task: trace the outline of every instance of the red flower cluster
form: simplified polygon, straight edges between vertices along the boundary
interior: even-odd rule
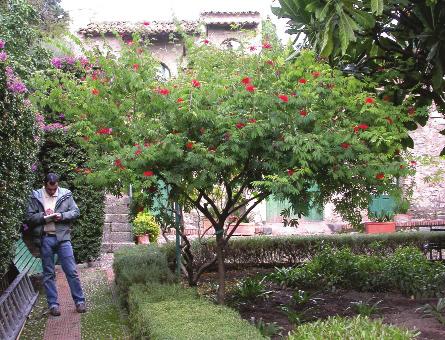
[[[95,88],[91,90],[91,92],[92,94],[97,96],[98,94],[99,96],[100,91],[97,89]]]
[[[146,21],[144,21],[143,24],[145,26],[149,26],[150,24],[150,22]]]
[[[296,171],[292,169],[288,169],[287,172],[289,176],[292,176],[295,172]]]
[[[267,60],[266,63],[266,64],[271,65],[272,65],[273,67],[274,63],[272,60]]]
[[[191,82],[193,87],[199,88],[201,85],[199,81],[195,79],[194,78]]]
[[[185,145],[185,146],[188,150],[192,150],[194,145],[194,143],[192,142],[187,142]]]
[[[385,178],[385,174],[382,172],[378,173],[377,173],[375,177],[375,178],[379,180],[383,180]]]
[[[272,47],[272,45],[268,42],[264,42],[262,46],[264,49],[271,49]]]
[[[251,78],[247,77],[243,77],[245,78],[242,78],[241,82],[246,85],[251,84]]]
[[[181,103],[184,102],[184,99],[180,97],[180,99],[179,97],[176,101],[177,103]]]
[[[318,78],[320,76],[320,72],[316,71],[315,71],[311,73],[314,78]]]
[[[366,124],[360,124],[354,127],[354,132],[357,133],[360,131],[358,130],[363,130],[363,131],[367,129],[368,129],[369,126]]]
[[[122,165],[122,161],[120,159],[116,159],[114,162],[114,165],[120,169],[123,170],[126,168]]]
[[[162,88],[164,89],[158,89],[158,93],[165,96],[169,94],[171,92],[166,88]]]
[[[280,100],[286,103],[290,100],[289,99],[287,95],[280,95],[278,96]]]
[[[204,39],[203,42],[206,46],[207,45],[211,42],[207,39]]]
[[[308,112],[306,110],[302,109],[303,110],[299,110],[301,111],[299,112],[301,116],[305,117],[306,115],[307,117]]]
[[[247,125],[244,123],[237,123],[236,126],[237,129],[241,129],[245,127]]]
[[[375,99],[370,97],[368,97],[365,99],[365,103],[368,104],[373,104],[375,101]]]
[[[112,128],[102,128],[98,130],[97,131],[96,133],[98,134],[105,135],[111,135],[112,133]]]
[[[154,175],[154,172],[150,170],[146,170],[148,171],[143,172],[143,176],[146,177],[150,177]]]
[[[252,85],[250,84],[246,86],[245,89],[249,92],[253,93],[255,90],[256,88]]]
[[[252,118],[251,118],[247,121],[250,123],[255,123],[258,121],[256,119]]]
[[[301,84],[306,84],[307,82],[308,81],[304,78],[301,78],[301,80],[300,78],[298,82]]]
[[[350,146],[350,144],[345,142],[343,143],[341,143],[340,146],[344,149],[348,149]]]
[[[134,65],[133,63],[133,67],[134,71],[138,71],[139,67],[139,64],[135,63]]]

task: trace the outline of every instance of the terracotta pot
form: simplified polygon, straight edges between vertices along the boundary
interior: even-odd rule
[[[149,237],[148,233],[143,235],[138,235],[136,236],[137,240],[137,243],[140,244],[150,244]]]
[[[366,233],[370,234],[383,233],[391,233],[395,232],[395,228],[396,224],[395,222],[365,222],[365,229]]]
[[[412,220],[412,215],[408,214],[396,214],[394,217],[394,222],[408,222]]]

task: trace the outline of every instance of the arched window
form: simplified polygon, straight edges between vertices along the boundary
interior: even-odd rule
[[[171,74],[170,70],[167,65],[161,62],[158,68],[157,74],[157,78],[161,81],[165,81],[164,82],[170,79],[171,78]]]
[[[241,42],[236,39],[232,38],[228,38],[221,43],[221,45],[223,49],[232,50],[237,50],[241,48]]]

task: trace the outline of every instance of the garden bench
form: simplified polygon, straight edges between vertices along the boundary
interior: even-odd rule
[[[436,242],[430,242],[426,244],[425,243],[424,249],[426,253],[427,253],[430,260],[444,261],[445,259],[444,260],[442,253],[444,249],[445,251],[445,243],[440,241]],[[430,226],[430,230],[431,232],[440,231],[445,231],[445,223],[440,223],[442,224],[435,224]],[[436,256],[432,256],[434,252]]]
[[[18,336],[39,294],[35,291],[28,274],[27,270],[20,273],[3,293],[0,297],[0,339],[5,340],[15,340]]]

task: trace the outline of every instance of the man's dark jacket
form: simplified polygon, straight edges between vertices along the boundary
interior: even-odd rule
[[[63,241],[71,240],[70,234],[72,221],[79,217],[80,212],[73,198],[71,191],[67,189],[59,187],[59,192],[54,211],[56,213],[61,213],[62,218],[60,222],[55,222],[56,234],[58,242]],[[43,232],[45,222],[44,217],[44,206],[43,202],[44,188],[36,190],[33,190],[29,200],[27,212],[27,223],[31,230],[31,231],[35,245],[40,246],[40,238]]]

